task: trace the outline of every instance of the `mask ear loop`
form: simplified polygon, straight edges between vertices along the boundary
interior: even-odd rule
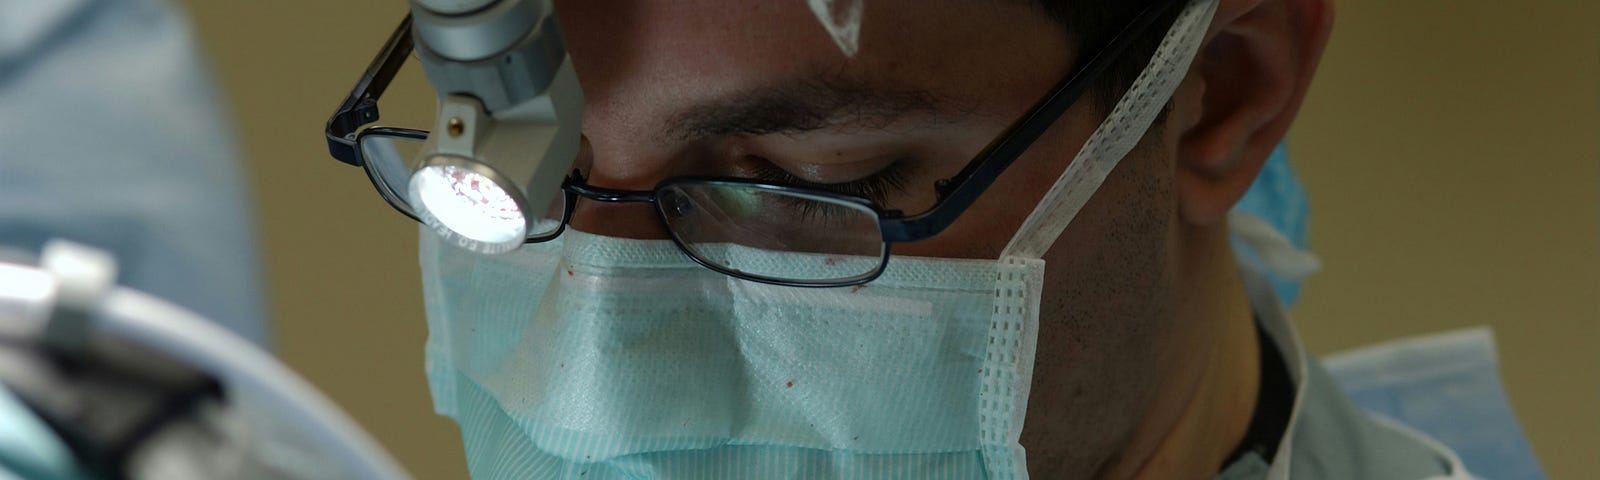
[[[811,9],[845,56],[853,58],[859,52],[859,36],[864,5],[864,0],[807,0]]]
[[[1253,262],[1260,262],[1259,268],[1283,281],[1299,281],[1320,270],[1322,266],[1320,258],[1314,254],[1295,246],[1293,242],[1268,222],[1253,214],[1233,210],[1228,216],[1230,232],[1235,240],[1243,243],[1254,257]]]
[[[1024,222],[1002,253],[1001,258],[1015,257],[1034,259],[1042,257],[1103,182],[1109,173],[1139,142],[1170,99],[1187,73],[1216,9],[1218,0],[1192,0],[1176,20],[1149,63]]]

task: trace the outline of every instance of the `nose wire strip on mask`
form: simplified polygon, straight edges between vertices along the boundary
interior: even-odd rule
[[[1181,14],[1147,66],[1025,221],[1005,249],[1001,257],[1041,258],[1100,186],[1109,173],[1138,143],[1175,92],[1187,73],[1216,9],[1217,0],[1194,0]]]

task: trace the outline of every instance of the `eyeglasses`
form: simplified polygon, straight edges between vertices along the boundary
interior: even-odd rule
[[[923,241],[945,230],[1013,163],[1071,107],[1131,44],[1181,0],[1155,0],[1093,55],[1087,56],[1070,74],[978,154],[956,176],[934,183],[936,202],[929,210],[912,215],[882,207],[869,198],[816,188],[729,177],[677,177],[664,180],[651,190],[619,190],[590,185],[579,170],[569,175],[524,243],[538,243],[557,238],[569,223],[578,199],[610,203],[651,202],[665,230],[684,253],[704,267],[738,278],[770,284],[805,287],[851,286],[871,282],[887,268],[892,243]],[[407,188],[415,172],[414,162],[429,134],[424,130],[375,126],[361,129],[378,120],[377,101],[412,50],[409,15],[401,22],[353,90],[330,119],[325,132],[331,155],[344,163],[363,167],[375,189],[394,209],[415,220],[419,218]],[[448,192],[483,203],[495,203],[473,187],[477,173],[464,168],[424,169],[432,177],[418,180],[445,182],[450,188],[428,190]]]

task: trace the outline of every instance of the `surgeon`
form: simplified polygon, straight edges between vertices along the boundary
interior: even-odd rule
[[[1311,82],[1333,22],[1330,0],[1005,0],[990,2],[916,0],[728,2],[678,1],[558,2],[559,17],[585,99],[582,150],[561,202],[543,225],[555,234],[494,257],[466,250],[423,230],[421,256],[429,321],[428,374],[436,409],[461,424],[473,478],[1362,479],[1468,478],[1455,454],[1420,433],[1358,411],[1302,346],[1267,275],[1296,276],[1315,262],[1257,247],[1248,262],[1234,256],[1234,243],[1271,247],[1258,219],[1230,214],[1289,129]]]

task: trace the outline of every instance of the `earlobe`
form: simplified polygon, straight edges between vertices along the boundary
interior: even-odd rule
[[[1253,182],[1263,163],[1283,137],[1299,109],[1326,42],[1331,22],[1330,0],[1226,0],[1221,3],[1208,41],[1202,46],[1191,72],[1203,86],[1192,103],[1199,111],[1198,120],[1184,132],[1178,144],[1178,188],[1181,214],[1185,222],[1198,226],[1219,223]]]

